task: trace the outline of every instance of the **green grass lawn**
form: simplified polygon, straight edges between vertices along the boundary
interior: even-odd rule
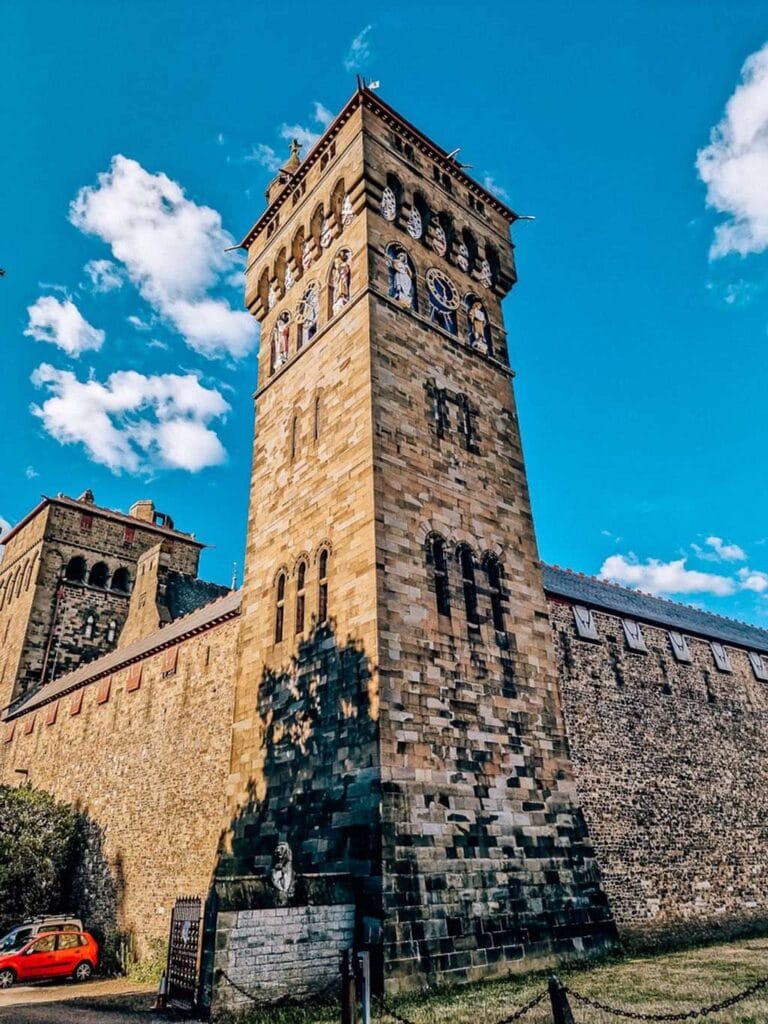
[[[586,996],[631,1010],[652,1013],[683,1012],[720,1001],[768,975],[768,939],[763,938],[652,956],[635,956],[587,967],[562,968],[558,973],[563,983]],[[493,1024],[506,1017],[546,986],[546,975],[523,976],[404,997],[391,1001],[392,1008],[415,1024]],[[326,1004],[253,1010],[232,1020],[242,1024],[340,1024],[339,1006]],[[768,988],[748,1000],[703,1019],[718,1024],[766,1024],[768,1020]],[[570,1001],[577,1024],[606,1024],[620,1019]],[[523,1018],[524,1024],[551,1024],[550,1004],[546,1001]],[[377,1006],[373,1015],[377,1024],[395,1024],[395,1020]]]

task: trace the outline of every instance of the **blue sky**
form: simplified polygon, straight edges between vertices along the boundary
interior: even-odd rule
[[[238,258],[221,253],[258,218],[274,160],[288,154],[286,136],[317,133],[353,92],[355,71],[381,80],[383,97],[440,144],[454,149],[519,212],[537,217],[514,228],[520,282],[504,305],[540,548],[545,559],[768,625],[768,548],[765,391],[768,306],[768,24],[763,3],[458,3],[381,5],[293,3],[1,2],[0,64],[5,71],[0,110],[5,145],[0,174],[0,321],[5,357],[0,518],[13,524],[45,493],[95,491],[98,503],[124,509],[144,495],[212,546],[201,564],[204,576],[226,582],[242,558],[251,450],[256,331],[243,312]]]

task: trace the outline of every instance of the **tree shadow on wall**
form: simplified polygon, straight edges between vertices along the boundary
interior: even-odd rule
[[[100,947],[100,972],[108,974],[117,974],[125,970],[131,938],[120,928],[125,890],[123,860],[120,852],[110,862],[105,851],[105,830],[84,810],[76,804],[76,825],[73,839],[67,888],[67,903],[83,921],[83,927],[94,936]]]
[[[314,625],[308,637],[300,642],[288,665],[279,671],[264,667],[256,699],[261,728],[259,759],[263,778],[249,780],[247,796],[220,842],[216,876],[267,874],[278,842],[290,844],[296,873],[342,873],[367,876],[379,873],[380,849],[376,809],[379,801],[378,740],[378,698],[369,661],[361,642],[350,638],[339,644],[333,623]]]

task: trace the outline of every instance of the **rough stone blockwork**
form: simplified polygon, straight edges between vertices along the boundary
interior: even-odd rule
[[[571,604],[551,599],[550,606],[559,663],[564,706],[578,790],[610,903],[623,939],[643,944],[662,938],[685,940],[744,932],[768,927],[768,852],[768,684],[756,679],[745,650],[727,646],[732,673],[718,672],[709,640],[686,636],[692,663],[676,661],[666,628],[641,624],[647,654],[629,651],[620,617],[594,609],[593,615],[600,642],[577,638]]]

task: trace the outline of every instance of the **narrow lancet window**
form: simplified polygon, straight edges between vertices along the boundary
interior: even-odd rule
[[[285,573],[281,572],[278,577],[276,587],[275,637],[275,643],[279,643],[283,641],[284,625],[284,618],[286,579]]]

